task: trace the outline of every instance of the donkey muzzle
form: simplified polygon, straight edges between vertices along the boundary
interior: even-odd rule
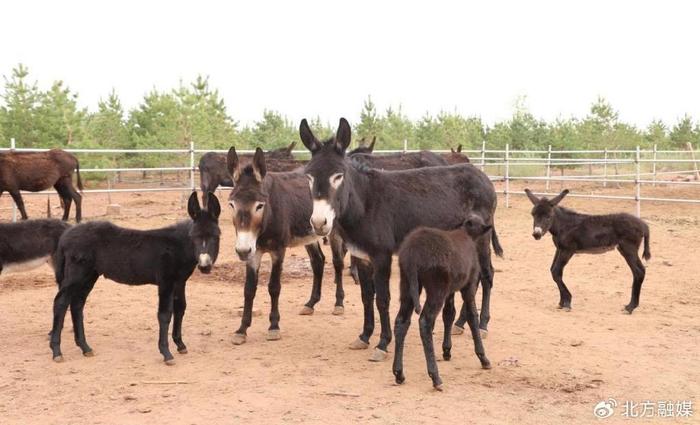
[[[541,228],[539,227],[534,227],[532,235],[534,239],[539,240],[540,240],[543,235],[543,232]]]

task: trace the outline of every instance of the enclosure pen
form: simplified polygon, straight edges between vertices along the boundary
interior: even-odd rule
[[[600,183],[603,188],[608,187],[608,183],[629,184],[634,187],[634,193],[628,196],[587,193],[574,193],[568,196],[602,199],[631,200],[635,202],[636,216],[640,215],[642,201],[699,204],[700,199],[688,198],[650,196],[644,197],[641,192],[643,185],[692,186],[700,185],[696,153],[689,144],[687,150],[658,150],[655,144],[652,149],[644,150],[638,146],[633,150],[553,150],[550,144],[546,150],[513,149],[508,143],[504,149],[488,149],[484,140],[478,150],[461,150],[468,155],[478,155],[470,158],[473,164],[486,172],[493,181],[501,181],[505,184],[502,192],[505,198],[505,206],[510,208],[510,194],[523,195],[518,189],[511,191],[511,181],[544,181],[546,191],[539,194],[549,194],[551,182]],[[113,174],[133,172],[189,172],[189,179],[184,186],[116,188],[109,181],[107,188],[87,189],[83,193],[160,192],[180,192],[184,194],[196,190],[197,155],[209,152],[226,153],[226,150],[198,149],[192,140],[187,149],[64,149],[68,153],[94,155],[126,154],[131,155],[164,155],[171,154],[187,156],[186,162],[181,166],[143,167],[80,168],[82,173],[104,173]],[[9,148],[0,148],[0,152],[44,152],[50,149],[16,148],[16,140],[12,137]],[[417,149],[409,149],[409,140],[404,140],[403,149],[375,150],[373,154],[408,153],[421,151]],[[588,173],[564,176],[564,168],[572,168],[577,171],[587,168],[602,167],[600,174]],[[51,195],[53,191],[27,192],[22,191],[22,195]],[[618,173],[618,166],[635,167],[632,173]],[[559,168],[563,173],[558,177],[552,176],[552,168]],[[609,176],[608,165],[616,166],[615,176]],[[293,154],[299,156],[308,155],[306,151],[294,149]],[[542,174],[530,172],[534,167],[544,167]],[[493,173],[494,167],[504,167],[504,174]],[[12,220],[17,221],[16,207],[13,202]],[[430,150],[435,153],[449,153],[450,149]],[[253,153],[255,150],[237,150],[242,154]],[[648,172],[641,170],[646,163],[650,168]],[[681,168],[684,164],[691,165],[688,169]]]

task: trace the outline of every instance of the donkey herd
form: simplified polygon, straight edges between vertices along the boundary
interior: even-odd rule
[[[304,119],[300,125],[300,139],[312,155],[308,163],[297,160],[290,154],[295,144],[266,154],[259,147],[252,156],[238,155],[233,146],[226,155],[206,153],[200,161],[202,207],[195,191],[188,200],[189,220],[167,227],[146,231],[123,228],[102,220],[72,226],[58,220],[44,219],[0,224],[0,275],[49,263],[54,269],[58,288],[53,307],[53,323],[49,336],[53,359],[62,362],[61,335],[66,312],[70,307],[75,343],[86,357],[94,354],[85,337],[83,310],[88,296],[99,276],[130,285],[154,284],[158,286],[158,347],[166,365],[175,363],[167,338],[172,319],[172,339],[181,355],[188,351],[182,337],[182,322],[186,307],[185,285],[195,268],[208,274],[219,256],[221,203],[213,193],[219,185],[232,187],[228,200],[236,233],[235,252],[246,265],[244,308],[240,326],[233,335],[233,344],[245,344],[258,282],[258,271],[263,254],[270,254],[272,264],[268,287],[271,303],[267,340],[280,339],[279,300],[282,268],[287,248],[304,245],[314,273],[310,298],[299,314],[312,314],[320,296],[325,259],[320,243],[327,240],[332,250],[336,286],[334,314],[344,314],[342,276],[347,251],[360,288],[364,314],[363,330],[349,348],[368,349],[375,326],[375,301],[379,316],[379,341],[369,360],[386,361],[392,334],[389,314],[391,257],[398,255],[400,274],[400,308],[394,324],[395,350],[392,370],[397,383],[404,383],[403,358],[404,342],[413,312],[419,313],[419,330],[433,387],[442,391],[433,345],[433,329],[440,310],[444,321],[443,360],[451,359],[451,337],[469,327],[477,357],[485,370],[491,367],[481,338],[487,336],[494,271],[490,254],[503,255],[494,220],[498,200],[491,180],[458,149],[444,156],[426,151],[375,156],[373,143],[350,152],[351,125],[342,117],[335,135],[324,142],[317,139]],[[649,228],[642,220],[628,214],[586,215],[558,206],[569,190],[549,199],[524,190],[532,203],[533,237],[538,240],[549,231],[557,251],[550,270],[560,292],[559,309],[571,310],[572,295],[563,281],[563,269],[575,253],[600,253],[617,248],[633,272],[632,298],[625,309],[629,314],[637,307],[646,269],[637,252],[644,241],[643,259],[650,259]],[[65,222],[72,200],[76,202],[76,222],[81,220],[81,196],[72,185],[72,171],[78,172],[78,188],[82,191],[77,158],[58,149],[43,153],[0,153],[0,192],[9,191],[26,221],[20,190],[38,191],[54,186],[63,202]],[[460,292],[464,303],[455,323],[454,293]],[[483,293],[480,313],[476,308],[475,294],[480,281]],[[421,291],[427,293],[421,307]]]

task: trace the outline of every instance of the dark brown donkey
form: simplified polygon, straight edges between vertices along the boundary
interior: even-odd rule
[[[361,167],[344,155],[351,138],[351,129],[348,121],[341,117],[336,136],[322,143],[313,134],[306,120],[302,120],[300,127],[301,139],[313,156],[305,168],[313,200],[313,210],[310,221],[317,235],[324,236],[337,229],[352,256],[366,260],[359,268],[364,315],[364,328],[358,339],[350,347],[354,349],[367,348],[374,329],[374,296],[376,292],[381,325],[381,336],[372,360],[380,361],[388,358],[387,347],[392,338],[389,314],[389,281],[392,257],[407,234],[416,227],[423,226],[445,229],[454,229],[472,212],[482,217],[487,225],[493,225],[497,199],[493,184],[485,174],[470,164],[465,164],[446,167],[432,167],[403,171],[383,171]],[[493,228],[477,241],[483,287],[483,295],[480,327],[486,330],[489,318],[489,307],[493,273],[490,242],[498,255],[502,251]]]
[[[29,220],[16,223],[0,223],[0,275],[29,270],[47,263],[53,267],[53,257],[61,236],[70,226],[67,222],[51,219],[39,219],[37,220]]]
[[[448,153],[441,154],[441,157],[445,159],[448,163],[450,165],[465,163],[469,163],[470,161],[467,155],[462,153],[462,146],[461,144],[455,149],[450,147],[450,152]]]
[[[251,324],[253,303],[257,287],[259,265],[263,253],[270,253],[272,264],[268,289],[271,299],[270,325],[267,337],[268,341],[280,339],[279,321],[280,317],[278,305],[281,287],[280,280],[285,253],[288,247],[304,245],[310,258],[314,277],[314,286],[320,287],[325,259],[318,242],[323,237],[314,233],[309,221],[312,210],[312,203],[308,188],[308,181],[302,172],[268,173],[263,152],[259,147],[256,151],[252,163],[242,167],[234,148],[230,148],[228,156],[228,167],[235,185],[229,196],[229,204],[233,210],[233,222],[236,233],[235,250],[240,260],[246,262],[246,278],[244,290],[244,309],[240,327],[234,335],[233,343],[237,345],[245,343],[247,330]],[[337,287],[336,300],[342,310],[342,284]],[[336,277],[343,271],[341,262],[341,271],[336,270]]]
[[[395,322],[396,350],[393,369],[397,384],[402,384],[405,379],[403,372],[403,349],[406,334],[409,328],[413,311],[420,313],[419,326],[429,374],[435,389],[442,391],[442,381],[439,375],[433,345],[433,329],[438,312],[442,309],[444,326],[443,359],[448,362],[451,358],[451,326],[455,316],[454,293],[460,290],[466,306],[476,354],[485,370],[492,366],[486,356],[478,326],[478,317],[475,300],[480,271],[477,249],[474,241],[490,230],[492,226],[486,226],[480,217],[473,215],[455,230],[446,230],[422,227],[413,231],[406,237],[399,250],[400,284],[400,309]],[[421,288],[426,290],[426,298],[425,305],[421,312],[420,299]]]
[[[651,257],[649,242],[649,226],[637,217],[624,213],[601,215],[585,215],[557,205],[569,192],[567,188],[551,200],[535,196],[528,188],[524,190],[534,207],[531,212],[534,220],[533,227],[533,237],[538,240],[548,232],[552,234],[552,238],[556,251],[551,270],[552,277],[557,284],[560,294],[559,308],[570,312],[572,296],[563,280],[563,269],[575,253],[599,254],[616,248],[624,258],[633,273],[633,283],[630,303],[624,307],[625,311],[631,314],[639,304],[640,291],[645,275],[645,267],[638,255],[639,246],[644,240],[643,258],[648,261]]]
[[[10,193],[20,212],[23,220],[28,218],[21,195],[20,190],[35,192],[45,190],[53,186],[63,201],[64,210],[63,221],[68,219],[71,203],[74,199],[76,206],[76,222],[81,222],[81,201],[82,197],[74,187],[72,181],[72,175],[75,169],[77,177],[77,186],[81,192],[83,188],[79,170],[79,162],[75,156],[60,149],[53,149],[46,152],[10,152],[0,153],[0,196],[5,190]]]
[[[234,186],[227,168],[227,155],[222,153],[208,152],[203,155],[199,161],[200,185],[203,194],[205,195],[209,192],[214,193],[219,186],[230,187]],[[299,161],[295,160],[291,152],[296,144],[296,141],[286,147],[272,150],[268,152],[268,160],[271,171],[290,171],[304,165]],[[253,158],[253,154],[241,154],[240,158],[249,161]],[[206,208],[207,196],[203,196],[203,200],[204,208]]]

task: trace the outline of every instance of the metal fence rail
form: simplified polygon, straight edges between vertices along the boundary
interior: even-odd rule
[[[700,186],[697,158],[700,154],[697,150],[657,150],[656,145],[652,149],[643,150],[638,147],[634,150],[552,150],[550,145],[547,150],[511,150],[508,144],[502,149],[487,149],[484,141],[480,150],[461,150],[470,156],[471,163],[485,171],[493,181],[502,181],[506,207],[510,207],[510,195],[524,195],[519,191],[511,191],[510,185],[511,181],[545,181],[547,190],[538,194],[545,195],[555,195],[549,192],[551,182],[574,182],[599,183],[606,188],[608,183],[623,184],[633,184],[634,192],[629,195],[581,194],[571,193],[570,197],[598,199],[635,200],[637,217],[641,212],[641,201],[670,202],[700,204],[700,199],[687,198],[645,197],[641,194],[643,185],[682,185],[686,187]],[[227,150],[197,149],[192,141],[187,149],[63,149],[67,152],[94,155],[123,154],[174,154],[183,156],[183,166],[155,167],[138,167],[86,168],[79,171],[86,173],[170,172],[189,171],[189,178],[186,185],[175,187],[142,188],[102,189],[87,189],[84,193],[172,192],[189,192],[196,189],[195,173],[198,169],[195,159],[196,154],[211,152],[226,153]],[[563,167],[588,167],[590,171],[594,167],[602,167],[603,174],[572,175],[556,177],[552,175],[552,168],[560,168],[563,174]],[[544,167],[544,175],[514,175],[513,171],[521,167]],[[11,139],[9,148],[0,148],[0,152],[44,152],[50,149],[15,148],[15,140]],[[608,166],[634,166],[634,173],[609,174]],[[695,181],[679,181],[657,178],[661,176],[694,174]],[[409,149],[406,140],[402,150],[375,150],[375,154],[382,154],[420,151],[415,149]],[[659,170],[658,166],[664,164],[673,165],[688,164],[690,169]],[[25,195],[52,194],[53,190],[38,192],[21,192]],[[651,172],[641,172],[642,164],[651,165]],[[294,150],[293,154],[308,155],[306,150]],[[495,175],[488,172],[495,167],[503,172]],[[677,158],[659,158],[659,154],[676,156]],[[449,153],[451,150],[431,150],[436,153]],[[253,150],[239,150],[238,153],[253,153]],[[16,208],[13,203],[13,220],[16,220]],[[576,158],[566,157],[577,154]]]

